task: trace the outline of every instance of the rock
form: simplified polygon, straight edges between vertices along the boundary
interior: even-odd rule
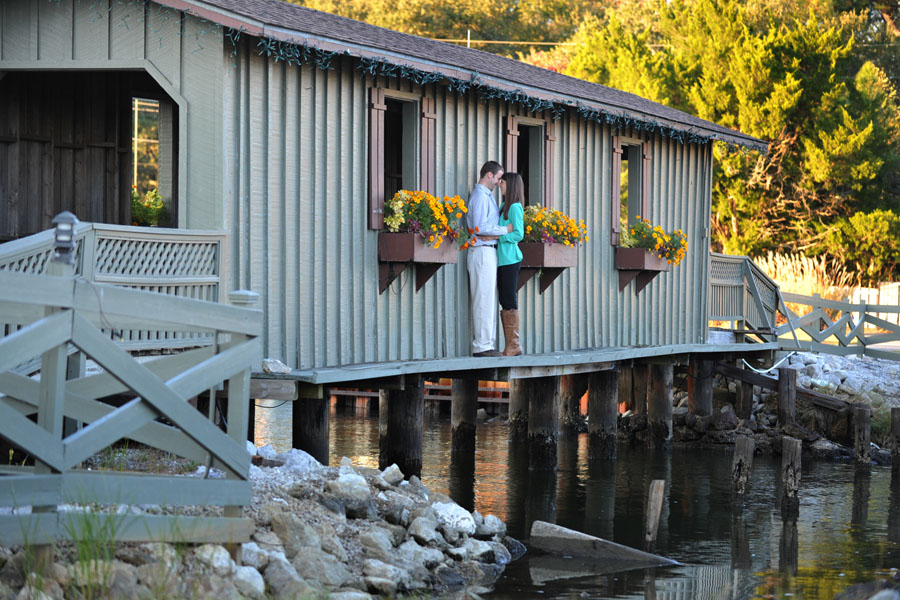
[[[499,518],[494,515],[488,515],[481,520],[481,524],[476,524],[475,536],[479,538],[479,539],[492,537],[498,535],[503,536],[506,532],[506,525]]]
[[[430,492],[417,476],[413,475],[408,479],[409,488],[415,495],[424,500],[429,500]]]
[[[487,418],[487,411],[482,408],[478,408],[476,414],[476,421],[480,423],[483,423]]]
[[[427,548],[420,545],[413,540],[408,540],[397,547],[396,551],[403,560],[426,568],[430,568],[440,563],[444,558],[444,554],[439,550],[432,548]]]
[[[367,532],[359,535],[358,540],[363,549],[368,557],[384,561],[389,561],[393,550],[393,544],[392,535],[386,530],[379,527],[375,527]]]
[[[714,426],[716,430],[721,431],[731,430],[735,429],[738,425],[739,420],[733,411],[730,406],[729,407],[725,407],[714,415]]]
[[[510,552],[511,560],[517,560],[525,554],[527,550],[524,544],[513,538],[508,536],[504,536],[500,541],[507,549]]]
[[[351,573],[343,563],[335,557],[315,548],[305,548],[302,552],[295,557],[292,563],[298,574],[308,581],[318,581],[329,587],[340,587],[351,578]]]
[[[495,562],[494,548],[490,543],[475,539],[468,539],[463,546],[466,550],[470,560],[487,563],[491,563]]]
[[[348,562],[348,557],[343,545],[331,526],[324,522],[321,527],[318,529],[319,533],[321,549],[335,557],[343,562]]]
[[[216,544],[203,544],[194,550],[195,556],[200,563],[205,565],[211,569],[214,573],[220,577],[226,577],[232,575],[235,565],[229,553],[223,546]]]
[[[256,543],[251,541],[243,544],[241,551],[241,561],[243,565],[247,565],[253,567],[258,570],[263,570],[268,562],[268,553],[261,549]]]
[[[363,565],[363,572],[366,583],[370,589],[374,589],[380,593],[394,594],[398,590],[403,590],[408,588],[411,582],[409,573],[405,570],[378,560],[366,559]],[[384,587],[384,581],[390,582],[387,588]]]
[[[810,444],[809,448],[813,457],[818,458],[830,459],[832,460],[850,457],[850,450],[826,439],[820,439]]]
[[[251,598],[255,600],[264,600],[265,596],[265,582],[262,576],[256,568],[249,566],[244,566],[236,567],[234,575],[234,584],[238,591],[245,597]]]
[[[249,455],[256,455],[256,448],[254,444],[250,441],[248,439],[245,443],[245,447]]]
[[[320,539],[315,529],[293,514],[285,512],[279,512],[272,515],[272,529],[279,539],[284,548],[284,554],[288,559],[292,559],[302,547],[320,548]]]
[[[269,557],[269,562],[263,575],[266,583],[271,590],[274,597],[287,599],[292,598],[298,598],[306,595],[313,596],[317,591],[303,579],[299,575],[294,567],[281,552],[274,552]]]
[[[437,531],[438,524],[437,521],[424,517],[416,517],[410,525],[408,532],[417,542],[423,545],[436,544],[441,541],[441,536]]]
[[[458,571],[447,565],[440,565],[435,569],[434,574],[441,586],[451,590],[461,587],[465,585],[465,581]]]
[[[272,460],[277,458],[278,455],[274,448],[269,444],[261,446],[256,449],[256,454],[266,459]]]
[[[274,358],[265,358],[262,362],[262,368],[265,373],[281,374],[290,373],[292,369],[279,360]]]
[[[25,576],[24,567],[26,560],[25,552],[20,550],[12,555],[3,565],[0,569],[0,581],[4,582],[11,587],[17,589],[25,585]]]
[[[337,479],[328,482],[325,487],[326,491],[342,503],[346,511],[347,516],[351,518],[365,518],[376,515],[370,488],[364,477],[354,473],[344,472]]]
[[[178,571],[178,563],[172,563],[166,564],[162,562],[142,564],[136,568],[136,574],[138,582],[146,587],[154,593],[155,597],[164,598],[172,598],[180,596],[180,577]]]
[[[450,529],[468,535],[474,535],[476,530],[475,522],[471,514],[456,503],[444,503],[436,502],[432,504],[438,521],[445,530]]]
[[[445,554],[457,562],[461,562],[468,559],[468,553],[466,549],[462,547],[449,547],[445,550]]]
[[[284,552],[284,548],[282,543],[278,536],[273,532],[260,530],[256,530],[251,537],[259,546],[261,550],[270,553],[276,551]]]
[[[404,476],[402,472],[396,464],[393,464],[388,467],[382,472],[382,476],[386,482],[392,485],[396,485],[404,480]]]
[[[511,554],[507,548],[501,543],[494,541],[488,542],[494,553],[494,563],[500,565],[505,565],[511,562],[512,558]]]
[[[340,590],[331,592],[328,597],[329,600],[372,600],[371,594],[356,590]]]
[[[306,476],[317,473],[324,467],[314,458],[303,450],[293,449],[288,452],[277,455],[277,458],[284,461],[284,469],[294,474],[301,476]]]

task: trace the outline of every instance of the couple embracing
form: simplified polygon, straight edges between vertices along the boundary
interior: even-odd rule
[[[473,326],[472,354],[477,357],[517,356],[523,353],[519,339],[519,314],[517,300],[517,283],[522,257],[518,244],[524,237],[524,185],[521,175],[510,172],[506,173],[497,161],[488,161],[482,166],[478,181],[470,195],[466,219],[468,229],[474,233],[476,240],[470,244],[467,259]],[[506,349],[501,353],[494,349],[497,307],[495,289],[499,291],[500,315],[506,341]],[[498,208],[493,196],[494,187],[499,187],[503,198],[502,206]]]

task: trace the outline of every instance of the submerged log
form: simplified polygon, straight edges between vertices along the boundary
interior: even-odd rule
[[[678,565],[677,561],[575,531],[554,524],[535,520],[532,525],[530,536],[530,547],[555,555],[600,560],[610,566],[610,571],[673,565]]]

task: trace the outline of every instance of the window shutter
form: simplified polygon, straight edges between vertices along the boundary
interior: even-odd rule
[[[436,121],[435,98],[423,97],[421,104],[422,109],[421,114],[420,180],[420,189],[432,194],[435,194],[435,125]]]
[[[619,246],[620,230],[620,216],[621,170],[622,149],[620,137],[615,135],[612,142],[611,210],[611,244],[615,246]]]
[[[517,172],[518,168],[517,161],[517,152],[519,131],[518,130],[518,121],[516,116],[508,115],[506,119],[505,143],[504,170],[508,172]]]
[[[641,215],[649,219],[650,209],[651,170],[651,153],[650,142],[646,142],[642,144],[642,168],[641,191]]]
[[[544,205],[551,208],[553,204],[554,174],[554,148],[556,139],[555,132],[555,123],[549,121],[545,123],[544,158],[544,189],[543,191]]]
[[[372,87],[370,91],[369,116],[369,179],[369,191],[368,195],[369,203],[369,228],[378,230],[383,229],[384,215],[384,118],[386,109],[384,88]]]

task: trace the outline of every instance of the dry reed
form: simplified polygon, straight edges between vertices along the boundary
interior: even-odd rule
[[[800,254],[781,254],[771,252],[752,260],[771,278],[778,284],[782,292],[811,296],[818,294],[823,298],[839,301],[849,297],[854,287],[854,276],[843,267],[832,262],[823,256],[811,257]],[[811,309],[807,306],[787,302],[787,308],[797,314],[804,314]]]

